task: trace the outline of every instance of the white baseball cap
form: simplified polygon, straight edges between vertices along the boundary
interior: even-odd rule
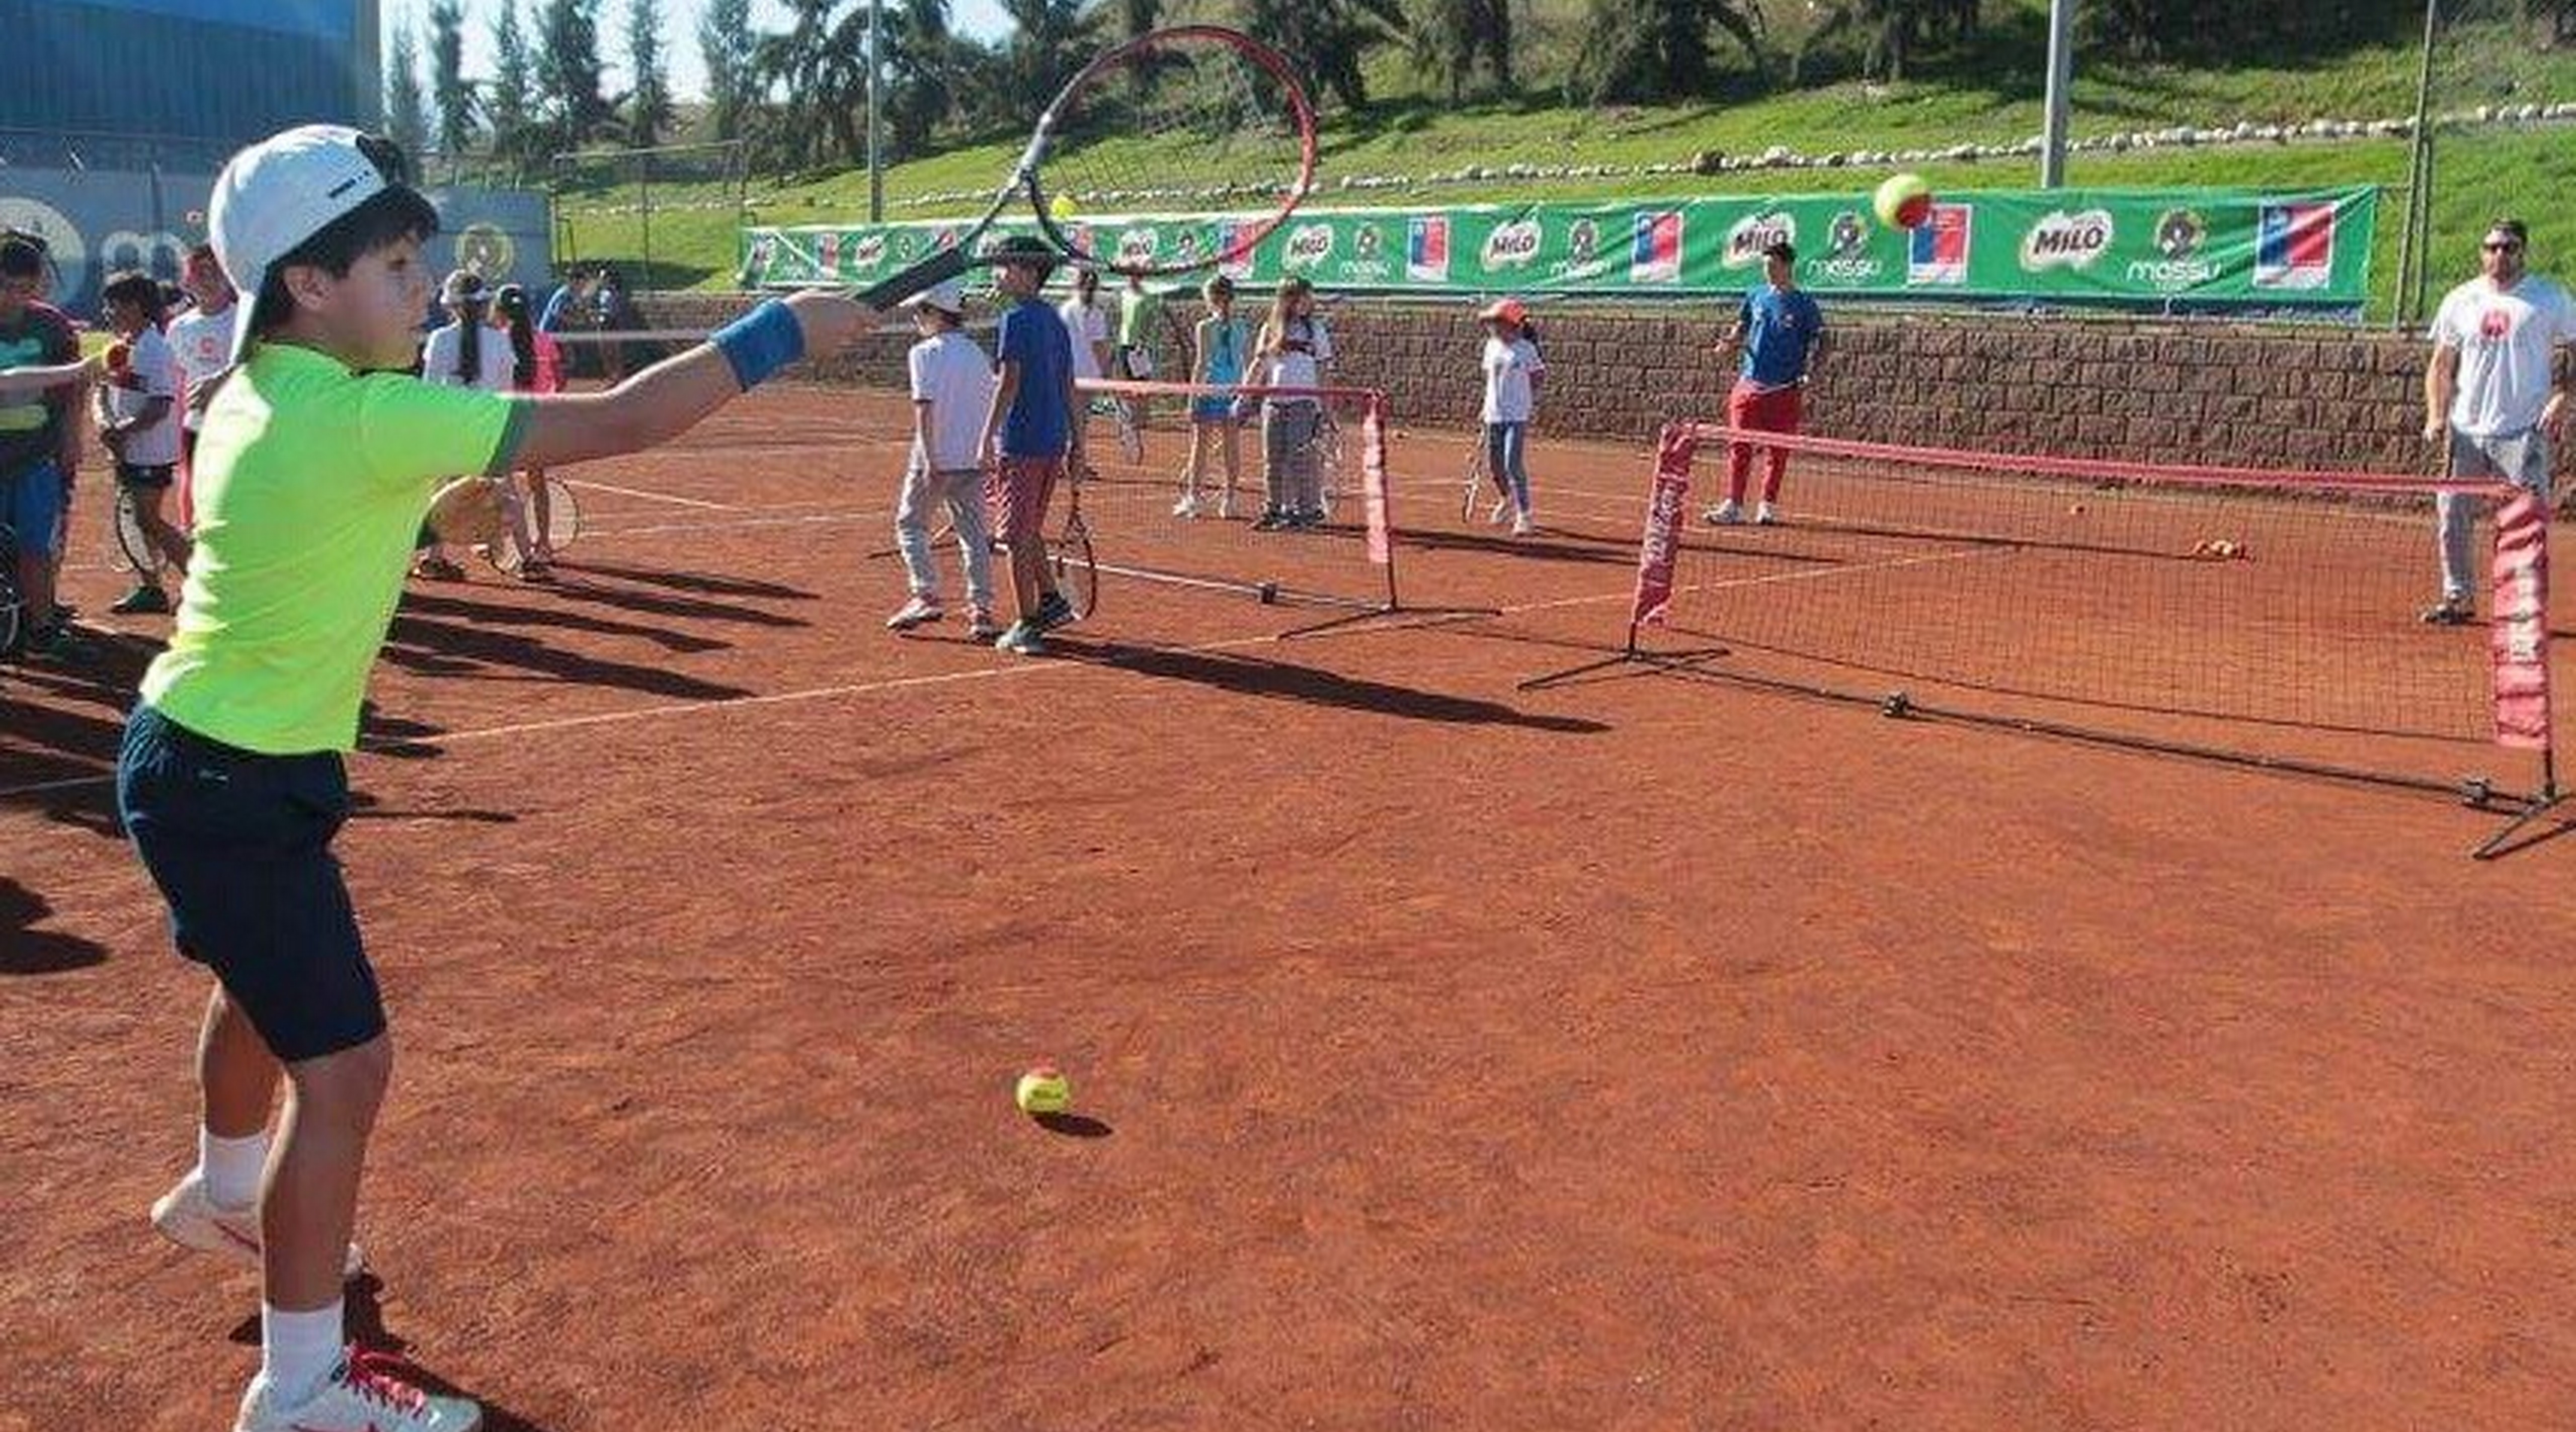
[[[915,307],[926,306],[935,308],[954,317],[963,317],[965,310],[962,281],[953,278],[937,284],[901,301],[898,307]]]
[[[243,297],[235,312],[228,362],[240,363],[249,344],[254,310],[273,265],[301,244],[396,181],[389,172],[400,160],[391,146],[344,126],[314,124],[289,129],[234,153],[217,178],[207,209],[210,238],[219,261]]]

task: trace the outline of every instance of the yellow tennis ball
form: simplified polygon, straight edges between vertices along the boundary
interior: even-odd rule
[[[1077,212],[1078,206],[1070,195],[1059,193],[1049,201],[1049,215],[1058,220],[1071,219]]]
[[[1061,1071],[1051,1066],[1042,1065],[1028,1071],[1019,1078],[1014,1099],[1022,1112],[1033,1115],[1060,1113],[1069,1107],[1071,1095],[1069,1081]]]
[[[1932,192],[1927,182],[1919,175],[1908,172],[1894,175],[1883,181],[1875,192],[1874,207],[1878,218],[1889,227],[1909,230],[1920,226],[1929,218],[1932,202]]]

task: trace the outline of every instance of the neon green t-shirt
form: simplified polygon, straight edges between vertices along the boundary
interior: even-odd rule
[[[1149,289],[1129,288],[1120,292],[1119,346],[1152,350],[1156,345],[1158,328],[1164,300]]]
[[[141,697],[180,726],[216,741],[270,755],[353,749],[369,671],[387,634],[429,499],[442,482],[459,474],[504,472],[519,448],[530,404],[474,389],[435,386],[403,374],[354,372],[327,354],[281,343],[264,343],[218,393],[205,417],[192,468],[194,547],[170,644],[143,675]]]

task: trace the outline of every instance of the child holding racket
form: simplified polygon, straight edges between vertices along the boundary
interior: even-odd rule
[[[190,543],[162,512],[180,458],[178,365],[161,330],[161,291],[158,282],[142,272],[126,271],[112,275],[100,290],[105,314],[117,340],[109,351],[106,380],[92,390],[93,414],[101,440],[114,458],[117,485],[129,495],[146,545],[171,566],[184,574]],[[109,607],[116,614],[168,613],[171,601],[154,573],[138,570],[135,589]]]
[[[1266,509],[1255,530],[1293,530],[1320,526],[1324,520],[1321,466],[1317,443],[1323,412],[1316,396],[1269,397],[1264,403],[1262,423]],[[1314,310],[1314,291],[1307,279],[1291,277],[1279,284],[1256,346],[1256,371],[1262,386],[1293,389],[1321,387],[1323,368],[1334,356],[1329,332]]]
[[[1194,399],[1191,406],[1192,442],[1183,476],[1183,493],[1173,510],[1175,517],[1192,518],[1199,516],[1201,480],[1207,451],[1212,439],[1219,448],[1226,482],[1216,510],[1219,519],[1232,520],[1240,470],[1239,438],[1241,425],[1234,413],[1235,400],[1229,395],[1208,395]],[[1235,287],[1231,279],[1221,274],[1208,278],[1202,290],[1208,311],[1195,326],[1191,342],[1196,364],[1191,381],[1201,385],[1231,387],[1240,382],[1253,340],[1248,327],[1233,311]]]
[[[227,356],[234,365],[208,404],[197,461],[198,549],[167,648],[146,671],[120,754],[116,791],[123,825],[167,906],[178,951],[214,975],[196,1053],[201,1094],[196,1165],[152,1209],[153,1225],[181,1245],[254,1261],[262,1268],[262,1362],[241,1403],[235,1432],[471,1432],[481,1417],[471,1400],[425,1393],[380,1359],[344,1350],[342,1289],[366,1148],[392,1067],[384,1010],[332,842],[349,809],[341,753],[354,747],[369,670],[385,638],[423,512],[460,539],[497,528],[498,502],[488,482],[438,483],[455,471],[495,474],[633,452],[665,442],[802,355],[836,352],[867,326],[865,308],[818,292],[763,304],[701,344],[603,393],[529,398],[407,376],[428,284],[421,241],[437,228],[436,210],[404,181],[399,150],[348,128],[315,124],[287,131],[235,154],[217,179],[209,212],[213,243],[245,293]],[[269,1117],[282,1078],[286,1112],[272,1141]]]
[[[996,384],[978,446],[994,463],[987,489],[996,533],[1009,551],[1016,620],[995,641],[996,648],[1027,656],[1045,654],[1044,632],[1073,619],[1072,606],[1053,585],[1042,527],[1054,485],[1069,469],[1078,479],[1085,457],[1075,386],[1071,336],[1060,318],[1039,295],[1056,262],[1056,251],[1040,239],[1022,235],[1005,239],[998,247],[997,284],[1007,303],[997,331]]]
[[[1536,396],[1545,365],[1523,303],[1507,297],[1478,314],[1487,331],[1481,361],[1484,379],[1482,414],[1488,469],[1501,495],[1490,518],[1498,523],[1507,506],[1514,514],[1512,535],[1527,536],[1535,531],[1525,456],[1527,429],[1534,416]]]
[[[516,359],[489,324],[489,299],[482,276],[465,269],[451,272],[441,286],[440,303],[451,321],[430,333],[420,352],[423,380],[444,386],[462,386],[496,394],[513,392],[517,383]],[[414,575],[436,580],[461,581],[466,575],[433,534],[414,565]],[[524,511],[503,479],[505,514],[525,552]]]
[[[538,328],[532,320],[527,292],[518,284],[504,284],[494,294],[493,309],[507,337],[512,357],[514,391],[541,395],[559,392],[564,388],[561,347],[553,335]],[[552,581],[551,563],[555,555],[550,543],[550,497],[544,470],[527,470],[503,480],[523,485],[524,544],[519,569],[522,580],[543,582]]]

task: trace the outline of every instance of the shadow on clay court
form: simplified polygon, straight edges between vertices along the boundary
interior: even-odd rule
[[[597,580],[602,573],[574,559],[559,559],[555,568],[556,580],[550,590],[560,598],[612,607],[628,612],[680,620],[729,623],[778,629],[810,626],[806,620],[761,608],[699,596],[678,595],[641,586],[623,586]]]
[[[385,1324],[383,1303],[384,1281],[371,1269],[348,1281],[344,1288],[346,1325],[349,1341],[364,1351],[402,1359],[411,1344]],[[481,1432],[549,1432],[546,1427],[485,1399],[480,1392],[448,1382],[434,1372],[404,1359],[406,1378],[433,1395],[472,1397],[482,1408]],[[261,1342],[260,1317],[255,1313],[233,1328],[228,1338],[235,1344],[257,1349]]]
[[[50,902],[12,879],[0,875],[0,976],[32,976],[62,973],[103,963],[109,952],[100,944],[71,935],[34,928],[52,915]]]
[[[1083,1139],[1100,1139],[1110,1137],[1115,1131],[1105,1122],[1085,1115],[1066,1113],[1045,1113],[1032,1116],[1034,1121],[1049,1132],[1062,1136]]]
[[[558,649],[524,635],[461,622],[431,620],[407,611],[398,613],[382,653],[383,660],[412,671],[435,676],[482,676],[496,668],[527,672],[572,684],[610,687],[681,700],[720,700],[752,694],[745,689],[701,680],[660,667],[611,660]]]
[[[1613,728],[1588,719],[1528,713],[1497,702],[1369,680],[1314,667],[1228,654],[1113,645],[1080,646],[1069,642],[1057,648],[1064,656],[1159,678],[1188,682],[1245,695],[1334,707],[1409,720],[1472,725],[1510,726],[1566,734],[1600,734]]]
[[[417,592],[407,595],[402,608],[409,612],[482,624],[516,627],[539,627],[642,639],[675,653],[694,653],[725,649],[729,643],[659,627],[620,621],[558,606],[534,606],[458,600],[450,597]]]
[[[1403,530],[1399,535],[1400,546],[1432,551],[1458,551],[1554,562],[1634,567],[1637,560],[1637,540],[1634,536],[1615,539],[1541,526],[1537,534],[1527,537],[1512,537],[1503,532],[1485,533],[1423,529]]]
[[[576,568],[579,572],[707,595],[787,601],[819,601],[819,594],[784,585],[755,579],[691,571],[651,569],[581,560]]]

